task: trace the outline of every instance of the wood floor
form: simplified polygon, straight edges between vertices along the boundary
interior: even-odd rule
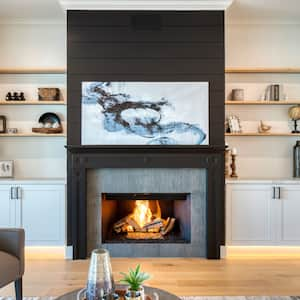
[[[153,276],[148,285],[154,286],[165,289],[177,295],[300,295],[300,259],[294,258],[281,258],[259,259],[234,258],[219,260],[189,259],[142,259],[112,259],[113,268],[116,281],[120,278],[119,271],[125,271],[130,267],[140,263],[145,271],[149,272]],[[24,278],[24,292],[25,296],[57,296],[77,288],[83,287],[87,278],[88,261],[71,261],[59,259],[60,260],[30,260],[26,261],[26,274]],[[9,286],[0,290],[0,296],[7,296],[13,294],[13,287]]]

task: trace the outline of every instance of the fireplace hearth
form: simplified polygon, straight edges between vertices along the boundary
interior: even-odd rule
[[[103,243],[183,243],[189,243],[191,236],[191,222],[190,199],[190,193],[130,193],[126,194],[122,193],[102,193],[102,237]]]

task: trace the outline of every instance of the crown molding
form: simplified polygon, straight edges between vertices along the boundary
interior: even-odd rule
[[[64,10],[176,10],[180,11],[209,10],[224,10],[232,4],[233,0],[151,0],[145,0],[141,1],[137,0],[58,0],[60,4]]]

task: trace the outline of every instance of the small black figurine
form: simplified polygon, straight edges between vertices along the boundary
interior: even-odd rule
[[[11,94],[11,92],[8,92],[5,99],[6,101],[10,101],[14,99],[13,98]]]
[[[19,97],[17,92],[14,92],[13,95],[13,100],[15,100],[15,101],[19,100]]]
[[[24,92],[20,92],[19,99],[19,100],[23,101],[26,100],[24,94]]]

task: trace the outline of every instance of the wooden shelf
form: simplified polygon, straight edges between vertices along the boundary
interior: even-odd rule
[[[0,100],[0,105],[66,105],[66,102],[64,101],[42,101],[34,100],[16,101],[10,101]]]
[[[272,101],[267,101],[251,100],[237,101],[229,100],[225,100],[225,105],[295,105],[300,104],[300,100],[290,100]]]
[[[300,136],[300,132],[299,134],[287,133],[266,133],[248,132],[244,132],[242,133],[225,133],[225,136],[297,136],[295,137]]]
[[[66,74],[66,68],[23,68],[18,69],[12,68],[9,68],[5,69],[0,69],[0,74]]]
[[[65,133],[55,134],[49,134],[31,133],[20,133],[12,134],[4,133],[0,133],[0,137],[66,137],[66,135]]]
[[[295,68],[290,67],[286,68],[225,68],[225,73],[288,73],[293,74],[300,73],[300,68]]]

